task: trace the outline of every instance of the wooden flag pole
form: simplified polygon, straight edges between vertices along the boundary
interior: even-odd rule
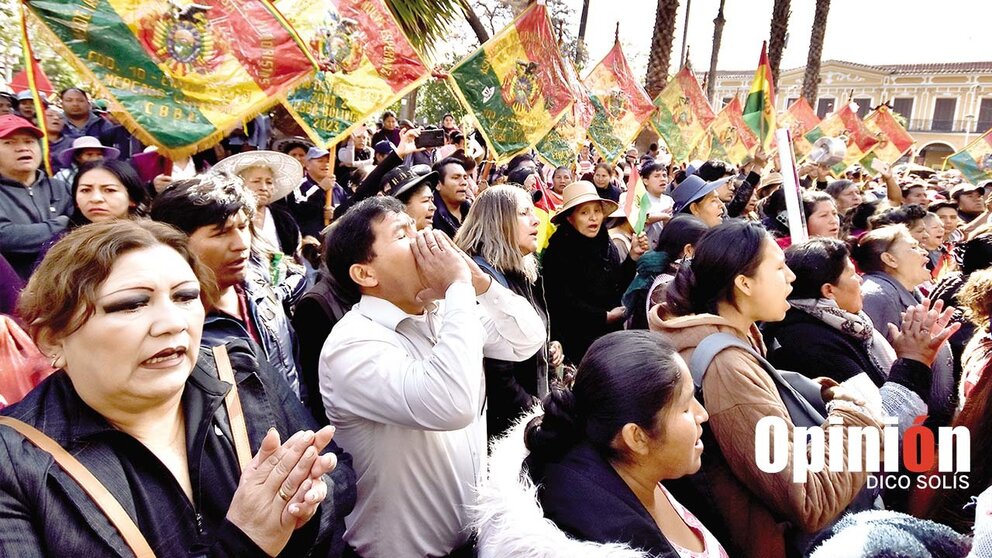
[[[331,223],[333,216],[333,200],[334,190],[333,187],[325,191],[324,218],[324,225],[326,226]],[[335,174],[334,174],[336,163],[336,153],[337,149],[335,144],[329,151],[329,176],[333,181]]]

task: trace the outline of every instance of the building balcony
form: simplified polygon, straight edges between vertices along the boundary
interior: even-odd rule
[[[912,132],[958,133],[983,133],[992,127],[992,121],[983,121],[977,122],[973,119],[957,120],[923,119],[912,119],[908,121],[907,131]]]

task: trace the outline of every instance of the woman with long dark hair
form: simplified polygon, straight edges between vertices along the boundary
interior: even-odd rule
[[[691,258],[696,243],[709,228],[703,221],[693,215],[679,214],[668,223],[662,231],[655,249],[648,252],[638,260],[636,275],[624,295],[622,301],[628,312],[627,329],[647,329],[647,313],[652,307],[665,301],[665,293],[681,263],[687,258]]]
[[[76,207],[72,223],[79,225],[116,219],[130,219],[146,216],[151,199],[150,193],[142,183],[135,170],[128,163],[114,159],[103,159],[81,164],[72,183],[72,195]]]
[[[705,368],[692,372],[703,376],[700,382],[703,402],[710,416],[710,428],[717,443],[712,459],[704,460],[703,472],[712,501],[697,501],[704,509],[692,509],[698,515],[715,514],[729,536],[722,543],[736,547],[743,557],[777,558],[803,551],[806,538],[836,520],[861,493],[869,473],[849,471],[807,471],[802,483],[793,481],[793,441],[788,441],[789,463],[778,473],[763,472],[756,464],[756,429],[759,420],[772,416],[794,428],[794,420],[779,391],[779,384],[758,359],[767,352],[756,323],[780,321],[790,307],[786,298],[795,279],[774,239],[759,224],[732,220],[708,231],[697,245],[691,263],[681,267],[667,293],[667,309],[657,308],[648,316],[651,329],[665,333],[688,363],[701,343],[713,334],[722,333],[741,342],[741,348],[729,348],[716,353]],[[839,419],[846,425],[874,429],[881,426],[853,395],[827,381],[819,389],[823,401],[805,401],[810,405],[827,403],[827,416]],[[836,434],[826,429],[826,443],[833,445]],[[679,317],[664,320],[665,311]]]
[[[552,338],[561,341],[568,361],[578,363],[591,343],[597,338],[612,331],[622,329],[625,311],[621,303],[621,296],[633,277],[636,262],[647,249],[647,238],[643,234],[636,238],[627,257],[621,261],[616,247],[611,241],[604,223],[606,217],[619,207],[617,203],[600,197],[592,183],[580,181],[565,187],[564,205],[551,220],[558,225],[543,255],[543,267],[551,325]]]
[[[699,469],[703,448],[701,433],[708,414],[694,397],[693,382],[685,363],[661,335],[645,331],[623,331],[608,334],[593,343],[581,363],[572,389],[554,388],[544,400],[543,416],[519,422],[507,437],[495,443],[489,480],[482,489],[477,517],[480,557],[515,556],[522,550],[546,549],[533,555],[569,558],[598,556],[676,558],[683,556],[726,558],[726,552],[706,527],[670,494],[661,482],[691,474]],[[525,474],[521,474],[520,459],[524,456]]]

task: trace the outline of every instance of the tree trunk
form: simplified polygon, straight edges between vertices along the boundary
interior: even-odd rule
[[[788,29],[788,21],[791,13],[790,6],[790,0],[775,0],[773,7],[768,51],[769,63],[771,68],[773,83],[777,85],[779,81],[780,67],[783,51],[785,46]]]
[[[415,123],[415,121],[417,102],[419,88],[412,91],[404,97],[406,103],[401,107],[400,114],[400,119],[407,119]]]
[[[679,69],[687,63],[688,50],[688,45],[687,41],[689,21],[691,10],[691,0],[686,0],[686,8],[684,18],[683,34],[679,60]]]
[[[469,2],[464,2],[463,7],[466,19],[479,41],[480,45],[489,40],[490,36],[472,7]]]
[[[724,8],[725,0],[721,0],[717,17],[713,20],[714,26],[714,30],[712,47],[710,64],[706,88],[706,96],[710,103],[715,106],[713,98],[715,89],[717,65],[723,30],[726,21],[724,17]]]
[[[802,95],[812,107],[816,107],[821,57],[830,0],[817,0],[813,24],[811,32],[811,40],[802,88]]]
[[[675,29],[677,8],[679,4],[678,0],[658,0],[654,27],[645,83],[647,92],[652,98],[659,94],[667,83]]]
[[[583,5],[580,17],[580,22],[574,59],[575,64],[578,65],[584,60],[584,53],[586,49],[585,38],[590,0],[583,0]]]

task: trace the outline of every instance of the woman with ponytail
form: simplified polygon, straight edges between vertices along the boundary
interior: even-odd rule
[[[801,483],[793,480],[792,420],[775,382],[756,357],[767,353],[756,323],[782,320],[790,306],[787,300],[795,276],[786,265],[782,249],[760,224],[732,220],[708,231],[698,242],[691,263],[681,267],[667,292],[667,303],[654,308],[648,316],[650,329],[666,334],[686,362],[690,362],[697,345],[713,333],[727,333],[746,342],[754,352],[732,347],[717,353],[706,368],[701,387],[703,403],[710,416],[709,426],[718,447],[710,447],[701,471],[711,497],[718,503],[716,517],[723,525],[710,525],[730,537],[724,541],[736,556],[780,558],[803,551],[801,540],[834,522],[861,492],[869,473],[860,472],[809,471]],[[791,458],[780,473],[761,472],[756,463],[756,424],[764,417],[780,417],[789,427],[789,441],[786,453]],[[846,426],[879,427],[878,422],[860,404],[834,396],[842,391],[824,386],[823,400],[832,399],[827,416],[839,418]],[[714,503],[697,500],[692,503],[709,509]],[[701,510],[690,505],[699,516],[712,510]],[[832,444],[833,432],[826,431],[826,440]]]
[[[488,483],[483,483],[476,515],[480,558],[508,556],[646,558],[678,558],[682,557],[727,558],[718,540],[660,484],[698,471],[703,447],[700,437],[707,413],[695,398],[692,379],[683,360],[661,335],[645,331],[611,332],[593,343],[580,364],[572,389],[554,388],[544,400],[544,414],[532,413],[494,445]],[[523,460],[525,475],[519,468]]]

